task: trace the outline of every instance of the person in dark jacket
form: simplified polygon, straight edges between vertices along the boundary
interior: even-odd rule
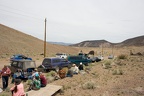
[[[82,71],[80,70],[84,70],[82,62],[81,62],[79,66],[79,70]]]

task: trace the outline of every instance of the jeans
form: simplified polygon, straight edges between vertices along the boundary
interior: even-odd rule
[[[3,89],[5,89],[9,86],[8,85],[9,76],[2,76]]]

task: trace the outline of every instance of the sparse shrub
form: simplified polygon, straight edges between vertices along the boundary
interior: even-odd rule
[[[54,81],[55,79],[55,77],[57,73],[55,71],[51,71],[47,73],[46,76],[48,83],[50,83]]]
[[[1,93],[0,96],[9,96],[9,94],[7,93]]]
[[[87,81],[86,83],[82,84],[82,88],[85,89],[95,89],[96,87],[95,82],[91,81]]]
[[[26,85],[30,85],[32,82],[32,80],[28,79],[26,83],[28,84]]]
[[[63,86],[63,90],[71,89],[71,86],[70,86],[66,85],[68,86],[64,85]]]
[[[94,78],[98,78],[99,76],[99,74],[95,72],[94,72],[92,73],[91,73]]]
[[[51,71],[47,73],[46,76],[46,77],[53,76],[58,73],[54,72],[56,71]]]
[[[54,81],[56,79],[54,77],[50,76],[47,77],[47,82],[50,83]]]
[[[123,54],[122,54],[118,56],[118,59],[127,59],[127,55]]]
[[[113,70],[112,74],[115,75],[123,75],[123,71],[119,69],[115,69],[117,70]]]
[[[39,60],[39,58],[36,58],[36,60]]]
[[[107,69],[110,68],[111,68],[111,61],[105,61],[107,62],[103,63],[103,68]]]

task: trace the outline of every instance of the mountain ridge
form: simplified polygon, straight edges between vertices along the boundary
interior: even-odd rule
[[[144,46],[144,35],[136,37],[128,39],[127,39],[119,43],[112,43],[108,41],[104,40],[89,40],[83,41],[79,43],[70,45],[68,46],[81,47],[102,47],[100,46],[107,47],[116,46],[117,47],[132,46]]]

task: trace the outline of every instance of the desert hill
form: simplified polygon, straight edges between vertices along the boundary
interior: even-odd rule
[[[0,38],[0,58],[5,58],[11,56],[13,54],[22,54],[32,57],[37,56],[37,57],[41,55],[39,54],[43,54],[43,48],[44,50],[43,46],[44,42],[41,40],[32,36],[28,35],[14,29],[8,27],[4,25],[0,24],[0,35],[1,33]],[[56,45],[54,44],[47,43],[47,52],[46,56],[55,56],[55,53],[60,52],[62,52],[70,54],[77,53],[78,51],[78,49],[67,46]],[[41,57],[43,57],[42,55]]]
[[[131,38],[124,41],[116,45],[125,46],[144,46],[144,36],[138,36],[140,37]]]
[[[105,40],[97,40],[85,41],[75,44],[69,46],[82,47],[101,47],[99,46],[108,47],[115,46],[119,47],[130,46],[138,46],[136,47],[140,46],[144,46],[144,36],[138,36],[140,37],[131,38],[124,41],[120,43],[112,43]]]
[[[93,41],[88,40],[90,41],[85,41],[75,44],[69,46],[82,47],[100,47],[103,43],[103,46],[111,46],[113,44],[105,40],[91,40]]]

